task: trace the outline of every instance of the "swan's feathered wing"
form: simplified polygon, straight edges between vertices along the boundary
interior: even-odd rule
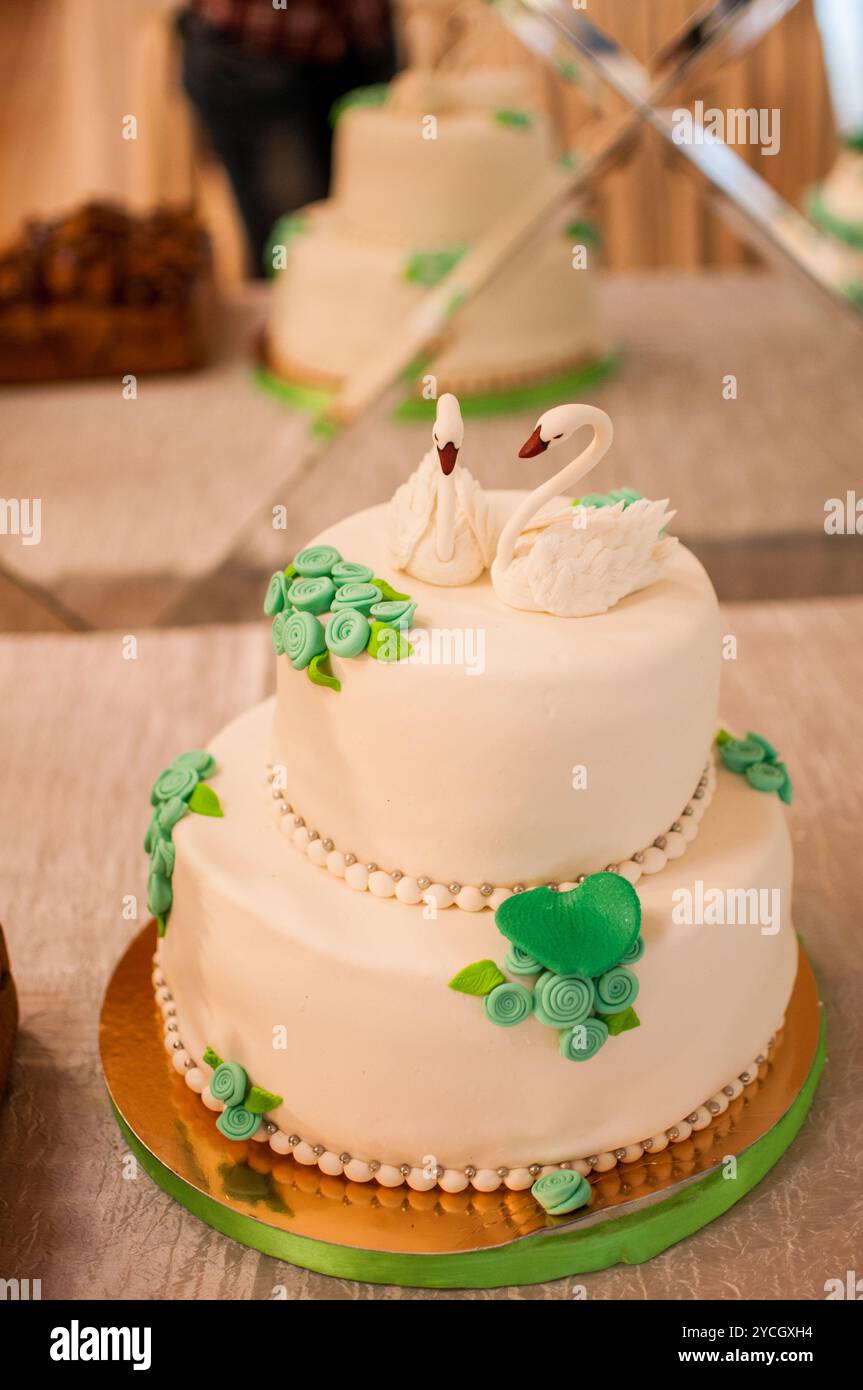
[[[440,465],[435,449],[430,449],[408,480],[397,489],[389,505],[388,536],[391,559],[396,568],[406,571],[425,537],[430,535],[437,507],[437,488]],[[479,569],[490,565],[497,539],[497,531],[486,494],[468,470],[458,462],[452,476],[456,497],[455,518],[455,551],[457,557],[467,550],[472,554],[475,548],[481,562]],[[459,567],[455,560],[449,564],[454,576],[450,582],[468,582],[476,573],[460,578],[457,573]],[[476,572],[478,561],[472,558],[467,568]],[[433,568],[439,567],[441,562],[434,562]]]
[[[556,521],[536,538],[518,565],[535,606],[558,616],[584,616],[605,612],[620,600],[656,581],[676,544],[676,539],[661,535],[675,513],[668,510],[668,502],[641,499],[626,507],[621,502],[611,507],[577,509],[570,522]]]

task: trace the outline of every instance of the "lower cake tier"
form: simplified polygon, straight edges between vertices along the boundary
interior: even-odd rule
[[[318,205],[302,214],[301,230],[289,243],[286,267],[277,274],[267,338],[267,359],[274,371],[285,378],[333,387],[357,369],[393,334],[400,331],[408,315],[421,304],[429,285],[421,255],[401,246],[368,244],[343,226],[331,205]],[[559,234],[518,254],[491,287],[460,312],[456,329],[445,340],[428,369],[436,375],[439,390],[465,394],[516,387],[544,380],[605,356],[609,345],[597,327],[591,272],[572,269],[572,239]]]
[[[174,900],[154,977],[176,1066],[215,1111],[205,1053],[239,1064],[252,1084],[274,1093],[259,1136],[276,1149],[353,1178],[465,1185],[470,1175],[485,1174],[497,1186],[501,1168],[530,1185],[532,1169],[601,1155],[608,1161],[687,1134],[727,1105],[781,1023],[797,968],[797,944],[791,921],[791,848],[780,802],[720,767],[713,801],[683,859],[640,881],[643,952],[629,967],[638,980],[637,1026],[610,1034],[595,1055],[573,1061],[561,1051],[558,1030],[533,1014],[516,1026],[495,1026],[482,1000],[447,986],[470,963],[491,959],[504,969],[508,945],[490,913],[434,913],[353,891],[287,848],[261,795],[260,773],[270,738],[273,704],[268,700],[229,725],[211,744],[218,768],[208,782],[221,801],[223,819],[190,814],[175,827]]]

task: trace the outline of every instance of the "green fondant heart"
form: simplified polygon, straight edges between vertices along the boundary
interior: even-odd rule
[[[542,887],[512,895],[502,903],[495,913],[496,924],[501,933],[522,950],[558,974],[577,974],[589,977],[599,976],[620,961],[638,937],[641,920],[641,905],[636,891],[627,880],[616,874],[602,872],[590,876],[579,886],[565,893]]]

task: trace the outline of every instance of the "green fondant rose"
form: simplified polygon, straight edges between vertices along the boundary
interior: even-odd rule
[[[601,975],[595,982],[597,1010],[605,1014],[611,1014],[625,1010],[633,1004],[638,994],[639,984],[637,977],[625,965],[618,965]]]
[[[167,879],[172,876],[175,860],[175,849],[173,843],[168,839],[159,837],[154,843],[150,852],[150,868],[152,873],[161,875]]]
[[[383,599],[382,591],[374,583],[366,583],[350,582],[339,587],[336,591],[332,603],[333,611],[343,608],[352,608],[367,615],[372,607]]]
[[[785,782],[787,774],[783,765],[766,761],[759,761],[746,766],[745,775],[749,783],[756,789],[763,792],[780,792]]]
[[[155,917],[164,917],[171,909],[173,898],[172,888],[168,877],[159,872],[150,872],[148,879],[147,887],[148,895],[148,909]]]
[[[560,1033],[559,1049],[562,1056],[568,1060],[579,1062],[591,1059],[607,1041],[609,1031],[607,1025],[595,1016],[589,1018]]]
[[[594,1002],[594,986],[590,979],[577,975],[560,975],[547,971],[538,979],[534,993],[534,1013],[541,1023],[551,1027],[564,1028],[580,1023],[589,1016]]]
[[[580,886],[566,892],[541,887],[513,895],[496,908],[495,923],[505,937],[556,974],[595,977],[615,965],[635,942],[640,930],[641,907],[638,895],[630,883],[618,874],[603,872],[588,876]]]
[[[484,1011],[491,1022],[503,1027],[511,1027],[524,1021],[533,1010],[533,994],[523,985],[516,982],[507,982],[497,986],[483,999]]]
[[[147,854],[151,853],[154,845],[161,832],[158,815],[158,811],[154,811],[147,828],[144,840],[144,849]]]
[[[288,616],[284,613],[277,613],[273,620],[271,635],[272,644],[274,652],[278,656],[283,654],[285,649],[284,643],[285,639],[285,624]]]
[[[744,773],[747,767],[762,760],[764,756],[764,751],[761,745],[755,741],[750,739],[743,740],[731,738],[720,745],[720,755],[724,764],[734,773]]]
[[[187,814],[189,809],[186,801],[177,795],[159,805],[156,814],[160,830],[165,835],[169,836],[177,823]]]
[[[404,630],[409,629],[415,611],[417,606],[416,602],[408,600],[386,600],[373,604],[370,610],[370,617],[391,626]]]
[[[522,975],[532,975],[542,973],[543,967],[541,963],[518,946],[510,945],[504,960],[505,967],[513,974]]]
[[[227,1106],[239,1106],[244,1099],[249,1085],[247,1073],[238,1063],[225,1061],[216,1068],[210,1081],[210,1090],[213,1096]]]
[[[331,576],[337,587],[350,582],[365,583],[373,580],[373,569],[362,564],[355,562],[341,560],[332,566]]]
[[[198,783],[198,775],[193,767],[173,765],[159,774],[151,792],[151,804],[156,805],[178,798],[186,801]]]
[[[620,963],[626,965],[631,965],[636,963],[643,957],[645,947],[643,939],[640,935],[631,948],[623,956]]]
[[[199,778],[209,778],[216,769],[216,761],[213,755],[207,750],[189,750],[177,756],[173,761],[172,767],[192,767],[197,773]]]
[[[327,625],[325,637],[327,647],[336,655],[348,658],[357,656],[365,650],[371,634],[370,624],[364,613],[352,608],[340,608],[332,613]]]
[[[288,588],[284,572],[280,570],[273,573],[269,581],[263,605],[264,613],[269,616],[274,616],[282,611],[286,607]]]
[[[227,1107],[218,1117],[216,1123],[217,1127],[226,1138],[233,1140],[242,1140],[252,1137],[262,1125],[262,1119],[260,1115],[252,1113],[240,1104]]]
[[[326,545],[313,545],[301,550],[295,557],[293,563],[296,574],[305,577],[321,577],[330,575],[334,566],[340,562],[342,558],[340,554],[334,547]]]
[[[332,604],[336,590],[332,580],[327,576],[301,576],[293,581],[288,592],[289,602],[299,611],[314,614],[320,614],[328,611]]]
[[[550,1215],[556,1216],[566,1214],[590,1203],[592,1192],[588,1180],[575,1171],[562,1169],[542,1176],[532,1186],[531,1193]]]
[[[325,651],[326,645],[324,629],[316,617],[307,612],[294,612],[287,619],[284,629],[284,649],[294,669],[301,670],[309,665],[313,657]]]

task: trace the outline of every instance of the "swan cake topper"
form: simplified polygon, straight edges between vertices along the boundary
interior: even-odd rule
[[[457,458],[465,435],[458,399],[448,392],[439,397],[432,437],[434,446],[424,457],[415,473],[394,493],[389,512],[389,539],[392,562],[401,570],[428,583],[441,586],[463,586],[477,579],[490,564],[494,551],[496,532],[489,504],[483,490]]]
[[[674,515],[667,503],[629,495],[609,505],[578,504],[564,492],[587,475],[607,453],[613,438],[612,422],[605,412],[589,405],[565,404],[545,411],[518,456],[531,459],[570,439],[581,427],[590,426],[594,433],[586,447],[559,472],[528,495],[514,508],[495,542],[497,530],[489,498],[458,458],[465,434],[458,399],[448,393],[439,397],[432,436],[434,448],[426,454],[417,470],[393,496],[389,517],[391,558],[398,568],[433,585],[454,586],[472,583],[491,565],[491,582],[497,597],[510,607],[568,617],[597,615],[657,580],[678,542],[664,533]]]
[[[547,482],[538,487],[517,506],[501,532],[491,570],[492,583],[498,597],[509,606],[565,617],[587,616],[605,612],[623,598],[656,582],[677,541],[662,534],[675,513],[668,511],[667,501],[621,500],[610,506],[575,505],[560,494],[594,468],[609,449],[613,436],[612,422],[605,412],[589,405],[567,404],[545,411],[518,456],[530,459],[569,439],[582,426],[592,426],[593,436],[584,450]]]

